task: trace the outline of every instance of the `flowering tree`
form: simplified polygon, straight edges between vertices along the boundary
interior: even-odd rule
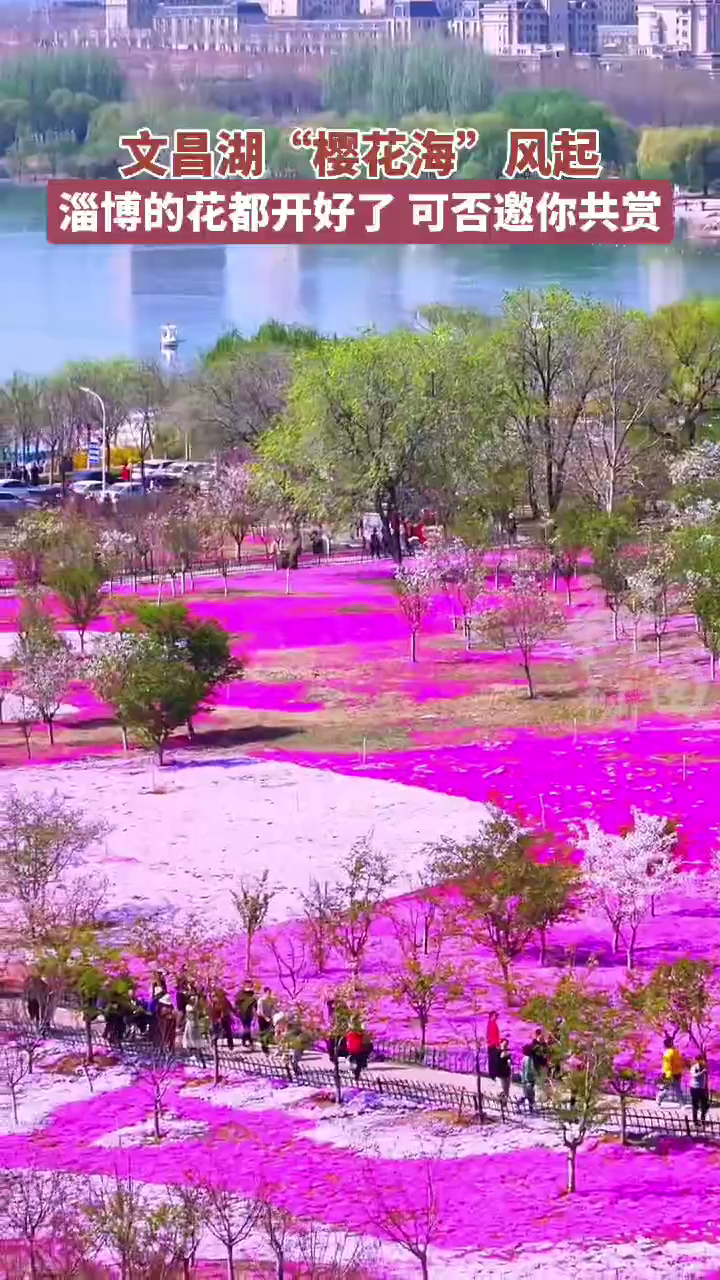
[[[482,634],[489,643],[508,652],[519,651],[521,665],[525,675],[530,699],[536,697],[531,671],[531,661],[538,647],[565,627],[565,619],[548,597],[543,580],[532,572],[514,575],[511,587],[501,592],[498,606],[482,615],[477,622]]]
[[[697,488],[720,480],[720,442],[707,440],[687,450],[670,464],[670,477],[675,486],[689,488]]]
[[[663,893],[680,886],[681,876],[676,854],[677,834],[666,818],[644,814],[633,808],[633,827],[622,836],[604,832],[595,821],[587,822],[587,834],[578,841],[585,855],[583,872],[591,901],[607,916],[613,931],[613,953],[618,954],[622,934],[624,929],[628,971],[634,968],[635,950],[639,926],[653,908],[654,900]]]
[[[76,659],[66,641],[57,632],[53,618],[34,600],[30,599],[25,602],[21,611],[18,634],[13,647],[11,664],[14,675],[12,690],[21,700],[25,714],[46,724],[50,743],[54,743],[53,722],[76,672]]]
[[[100,531],[98,539],[98,545],[102,561],[106,568],[109,590],[112,591],[113,579],[133,565],[133,555],[135,548],[135,541],[132,534],[119,528],[109,527]]]
[[[662,639],[669,622],[668,597],[669,576],[667,562],[662,556],[648,563],[644,568],[627,576],[627,585],[624,601],[627,602],[627,592],[631,593],[637,610],[650,618],[656,643],[656,654],[658,663],[662,661]]]
[[[15,526],[9,540],[8,551],[19,583],[25,587],[36,588],[43,580],[46,557],[57,545],[62,534],[63,522],[62,517],[58,512],[45,510],[29,513],[21,518]]]
[[[211,486],[205,498],[205,505],[212,510],[216,524],[222,528],[223,534],[228,534],[236,544],[238,562],[241,562],[243,543],[256,517],[257,507],[252,490],[252,472],[245,463],[233,463],[224,467]]]
[[[453,605],[453,620],[457,614],[461,617],[467,650],[471,649],[472,635],[470,623],[477,601],[485,589],[486,570],[484,547],[467,545],[460,537],[447,541],[440,541],[431,547],[427,557],[433,562],[437,580],[450,597]]]
[[[435,565],[430,557],[421,555],[403,565],[397,569],[394,580],[394,585],[399,605],[408,623],[410,631],[410,657],[412,662],[417,662],[417,636],[424,620],[431,608],[437,581]]]

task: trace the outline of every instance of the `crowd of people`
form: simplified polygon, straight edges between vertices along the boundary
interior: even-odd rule
[[[707,1056],[699,1050],[690,1063],[686,1061],[669,1036],[664,1039],[662,1067],[656,1098],[658,1104],[670,1103],[679,1106],[686,1105],[688,1098],[684,1086],[685,1072],[689,1066],[689,1100],[695,1125],[704,1125],[710,1108],[709,1073]],[[563,1070],[563,1061],[561,1051],[562,1022],[558,1022],[553,1033],[546,1033],[537,1028],[532,1039],[523,1046],[519,1077],[524,1103],[530,1115],[535,1112],[537,1096],[551,1080],[560,1078]],[[486,1034],[489,1076],[499,1082],[502,1098],[507,1101],[514,1074],[514,1067],[508,1039],[501,1036],[497,1012],[489,1013]],[[570,1108],[575,1104],[572,1095],[569,1099]]]
[[[119,1051],[126,1041],[141,1038],[158,1050],[173,1053],[180,1047],[188,1054],[195,1056],[204,1069],[207,1044],[223,1042],[231,1052],[239,1039],[240,1046],[254,1052],[257,1046],[268,1057],[272,1047],[281,1052],[287,1064],[297,1076],[303,1054],[317,1042],[318,1030],[308,1026],[299,1008],[283,1009],[268,985],[258,993],[252,981],[246,980],[232,1001],[222,986],[206,993],[198,989],[183,970],[177,977],[173,999],[165,974],[159,971],[153,975],[147,997],[140,994],[131,980],[126,979],[84,1011],[92,1017],[103,1016],[105,1043]],[[332,1064],[347,1058],[358,1084],[372,1052],[372,1043],[359,1018],[341,1000],[327,999],[328,1034],[325,1049]],[[52,993],[42,976],[32,973],[25,982],[25,996],[28,1018],[38,1027],[52,1025]]]
[[[241,1046],[253,1052],[257,1046],[267,1057],[273,1047],[281,1052],[287,1065],[297,1077],[303,1054],[316,1044],[321,1032],[311,1026],[298,1008],[284,1009],[267,984],[259,993],[251,981],[244,981],[233,1002],[221,986],[208,994],[196,989],[183,970],[176,979],[174,1000],[163,972],[154,973],[147,998],[142,997],[130,983],[99,1002],[93,1012],[104,1017],[104,1037],[110,1046],[119,1050],[128,1037],[142,1037],[157,1049],[175,1053],[179,1045],[205,1067],[205,1050],[209,1042],[224,1043],[232,1052],[238,1039]],[[689,1099],[695,1125],[705,1123],[710,1106],[708,1061],[701,1051],[688,1063],[668,1036],[665,1042],[656,1102],[684,1106]],[[373,1043],[359,1015],[339,998],[329,997],[326,1003],[326,1052],[333,1067],[346,1059],[358,1084],[373,1052]],[[563,1026],[560,1020],[551,1034],[538,1029],[522,1049],[519,1076],[523,1100],[529,1114],[535,1113],[538,1096],[551,1080],[560,1078],[565,1067],[561,1047]],[[488,1075],[499,1084],[501,1099],[508,1100],[516,1069],[508,1038],[501,1035],[497,1011],[488,1015],[486,1031]],[[52,1020],[51,993],[46,981],[38,974],[30,974],[24,987],[28,1018],[37,1026],[49,1026]],[[690,1084],[688,1099],[683,1083],[688,1067]]]

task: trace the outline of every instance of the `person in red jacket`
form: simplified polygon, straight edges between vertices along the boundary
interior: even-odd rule
[[[488,1074],[493,1081],[498,1077],[498,1065],[501,1037],[497,1017],[497,1012],[491,1011],[488,1017],[486,1033],[486,1038],[488,1061]]]
[[[359,1020],[354,1017],[346,1037],[346,1042],[349,1061],[352,1065],[355,1082],[359,1084],[362,1071],[366,1068],[372,1049],[372,1044],[367,1034],[363,1029]]]

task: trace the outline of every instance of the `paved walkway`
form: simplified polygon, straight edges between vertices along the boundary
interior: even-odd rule
[[[444,1086],[474,1094],[476,1087],[475,1076],[464,1073],[447,1071],[420,1065],[409,1065],[393,1061],[372,1059],[367,1070],[368,1076],[400,1081],[407,1081],[426,1086]],[[690,1106],[660,1105],[653,1099],[631,1099],[628,1104],[628,1113],[641,1112],[645,1115],[660,1118],[681,1117],[690,1114]],[[77,1011],[58,1007],[53,1020],[57,1029],[84,1033],[82,1018]],[[309,1069],[329,1070],[331,1065],[327,1054],[317,1050],[308,1050],[303,1054],[302,1066]],[[483,1074],[482,1081],[483,1095],[489,1099],[499,1099],[501,1091],[498,1083]],[[0,1019],[17,1016],[17,1001],[0,999]],[[251,1051],[236,1043],[230,1057],[234,1059],[261,1057],[259,1049]],[[520,1102],[523,1096],[521,1087],[514,1082],[511,1088],[511,1098]],[[94,1031],[95,1042],[101,1044],[101,1033],[96,1023]],[[543,1104],[541,1094],[538,1090],[537,1105]],[[619,1116],[619,1101],[613,1098],[617,1112]],[[229,1051],[222,1045],[224,1054]]]

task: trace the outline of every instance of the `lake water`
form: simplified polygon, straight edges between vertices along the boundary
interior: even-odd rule
[[[553,284],[646,311],[695,294],[720,294],[720,246],[700,248],[679,240],[671,247],[441,247],[256,246],[151,248],[123,246],[54,246],[47,244],[45,192],[40,189],[0,188],[0,381],[18,370],[30,374],[50,373],[69,360],[109,358],[122,355],[151,358],[158,356],[160,325],[177,324],[182,336],[179,363],[186,366],[232,325],[250,333],[268,318],[311,325],[326,333],[350,334],[371,326],[385,330],[413,320],[418,308],[432,302],[497,312],[507,291],[520,287],[542,288]]]

